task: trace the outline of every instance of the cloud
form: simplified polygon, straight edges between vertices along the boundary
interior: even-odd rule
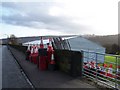
[[[87,28],[87,26],[74,23],[75,22],[72,22],[75,18],[63,16],[63,15],[54,16],[50,15],[50,13],[49,12],[52,7],[58,7],[63,9],[61,4],[60,3],[52,2],[21,2],[17,3],[11,2],[7,3],[9,2],[6,2],[2,3],[2,5],[3,9],[10,10],[14,11],[14,13],[10,12],[12,13],[9,12],[8,15],[6,15],[3,13],[2,17],[3,23],[19,26],[24,26],[33,28],[42,29],[55,30],[55,31],[57,30],[62,32],[66,32],[76,34],[80,33],[86,30],[86,31],[90,29]]]

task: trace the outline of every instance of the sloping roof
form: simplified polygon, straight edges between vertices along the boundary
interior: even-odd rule
[[[87,50],[91,50],[104,49],[102,50],[106,49],[100,45],[93,42],[80,36],[76,37],[75,37],[68,39],[70,46],[72,50],[77,50],[80,49],[78,50],[82,49]]]
[[[40,44],[41,41],[40,40],[36,40],[34,41],[23,43],[23,45],[34,44]],[[49,43],[49,39],[45,39],[44,41],[43,39],[43,44],[45,44]]]
[[[104,62],[104,55],[101,54],[105,53],[105,48],[100,45],[93,42],[80,36],[76,37],[75,37],[68,39],[69,45],[70,43],[71,50],[75,51],[79,51],[83,50],[83,56],[84,54],[83,59],[84,62],[91,61],[95,61],[97,58],[97,62],[102,63]],[[100,53],[98,54],[97,55],[96,57],[96,52],[97,53]]]

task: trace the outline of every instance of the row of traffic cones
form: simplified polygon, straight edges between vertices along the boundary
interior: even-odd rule
[[[91,70],[95,69],[99,70],[101,73],[99,74],[104,74],[106,76],[113,77],[112,73],[113,75],[113,68],[112,70],[113,66],[112,64],[107,65],[109,64],[103,64],[103,69],[100,65],[99,63],[97,66],[95,61],[90,61],[92,62],[87,62],[87,64],[83,67]],[[109,67],[109,68],[106,67],[110,66]]]
[[[56,64],[55,63],[54,56],[54,51],[52,45],[52,40],[50,37],[49,42],[47,49],[46,53],[47,51],[47,55],[45,56],[39,56],[39,54],[38,50],[41,49],[41,50],[44,49],[43,39],[41,36],[40,41],[40,46],[35,45],[37,46],[33,45],[33,46],[28,45],[27,51],[31,52],[30,53],[29,57],[30,57],[31,62],[36,63],[34,64],[38,64],[38,68],[41,70],[46,70],[49,64],[52,65]],[[38,62],[37,60],[36,62],[38,56],[39,58]]]

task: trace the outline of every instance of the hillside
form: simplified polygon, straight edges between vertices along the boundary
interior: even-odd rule
[[[106,53],[113,54],[120,54],[120,34],[116,35],[112,35],[102,36],[93,36],[87,37],[89,36],[85,37],[86,38],[101,45],[106,48]]]
[[[103,46],[105,45],[109,45],[116,44],[118,45],[118,41],[119,41],[120,41],[120,35],[119,33],[119,35],[112,35],[102,36],[97,36],[93,35],[87,36],[89,35],[85,36],[87,35],[82,36],[90,40],[99,44]],[[32,37],[21,37],[17,38],[18,42],[21,43],[22,43],[30,41],[39,40],[40,38],[40,36],[36,36]],[[44,39],[51,37],[59,37],[61,36],[43,36]],[[2,43],[6,43],[8,41],[6,39],[2,39]],[[73,36],[75,35],[66,35],[68,36],[64,35],[62,36],[60,37],[66,37]],[[119,36],[119,40],[118,37],[118,36]],[[120,42],[119,43],[120,46]]]
[[[99,44],[105,46],[103,45],[108,45],[117,44],[118,46],[118,42],[120,39],[120,34],[118,35],[114,35],[100,36],[92,36],[88,37],[90,36],[86,37],[84,37]],[[119,44],[120,46],[120,41]],[[118,39],[118,37],[119,37],[119,38]]]

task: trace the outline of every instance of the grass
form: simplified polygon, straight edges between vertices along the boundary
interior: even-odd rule
[[[117,65],[116,62],[116,57],[114,57],[118,55],[111,56],[106,54],[105,57],[104,64],[107,64],[107,68],[106,71],[107,71],[111,63],[113,67],[111,67],[115,70],[113,72],[114,74],[116,69],[116,65],[119,66],[120,66],[120,58],[118,58],[117,61]],[[101,63],[100,66],[103,66],[103,63]],[[120,57],[120,55],[118,56]]]
[[[109,68],[109,66],[111,63],[113,67],[111,67],[115,70],[116,70],[116,65],[120,66],[120,55],[118,56],[119,58],[117,60],[117,65],[116,62],[116,56],[118,55],[112,56],[106,54],[105,56],[105,60],[104,63],[107,64],[107,68]],[[110,81],[115,82],[116,80],[115,79],[105,78],[108,79]],[[120,81],[117,81],[118,84],[120,84]],[[99,64],[102,66],[104,64]],[[113,71],[114,75],[115,73],[115,71]]]
[[[105,58],[105,59],[104,63],[108,65],[108,68],[111,63],[113,65],[113,69],[116,69],[116,57],[114,56],[110,56],[106,55]],[[120,58],[118,58],[117,61],[117,65],[120,65]]]

